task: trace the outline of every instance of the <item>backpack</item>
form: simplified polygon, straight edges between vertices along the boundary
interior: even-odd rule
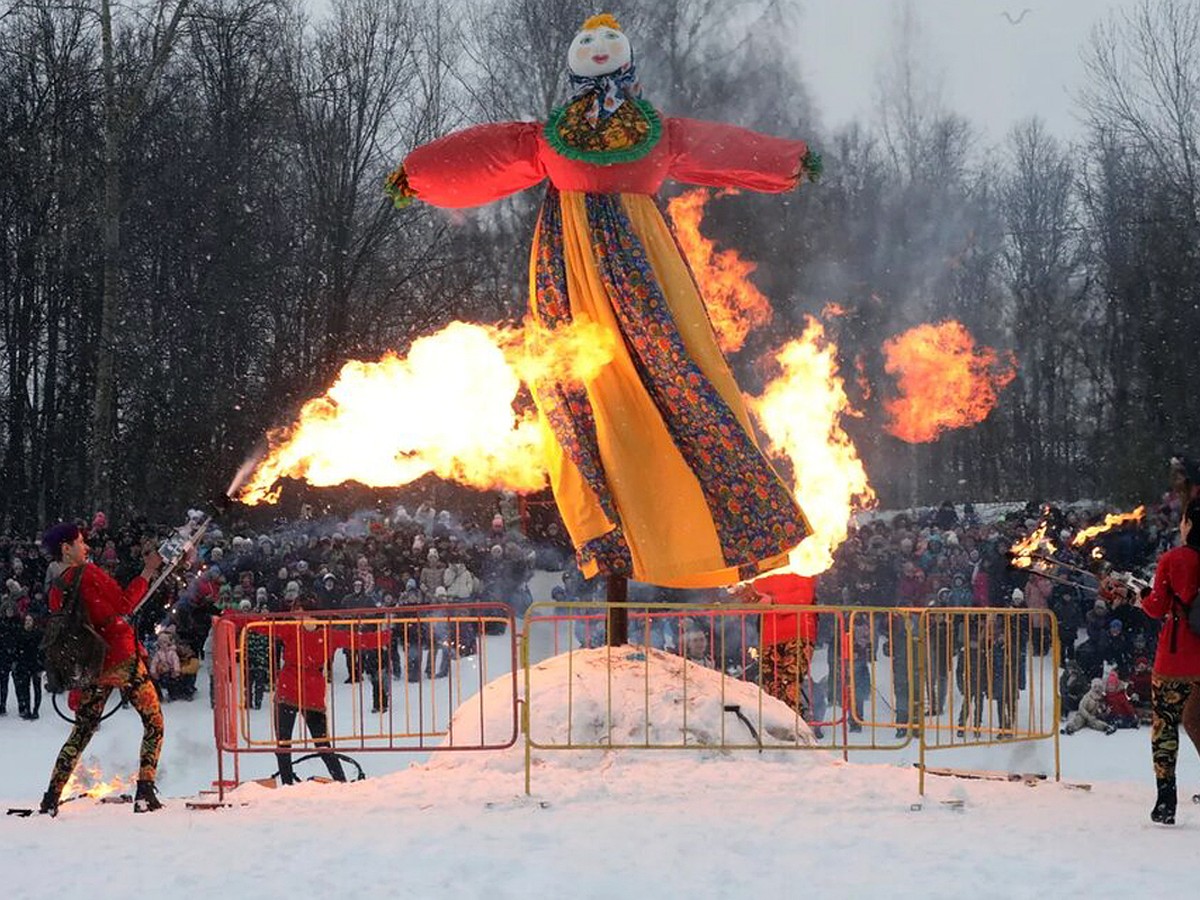
[[[52,693],[86,688],[92,685],[100,675],[107,652],[107,644],[91,624],[80,596],[84,571],[81,567],[79,573],[72,584],[67,584],[66,571],[55,581],[64,595],[60,610],[50,616],[41,645],[48,688]]]

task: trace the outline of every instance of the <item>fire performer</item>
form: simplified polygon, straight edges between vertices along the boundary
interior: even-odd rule
[[[571,95],[544,123],[520,122],[479,125],[415,149],[388,179],[387,191],[400,207],[417,198],[438,206],[457,208],[482,205],[550,179],[533,242],[530,269],[531,320],[550,331],[589,320],[614,334],[615,357],[586,387],[550,380],[532,386],[545,434],[546,460],[555,497],[587,578],[603,573],[674,587],[723,586],[778,567],[810,530],[806,518],[757,445],[741,394],[720,351],[696,284],[653,198],[664,180],[780,193],[820,174],[820,159],[802,141],[777,138],[719,123],[664,117],[641,97],[629,40],[611,14],[587,19],[567,50]]]
[[[125,616],[137,606],[162,561],[156,550],[143,557],[143,571],[123,589],[102,568],[88,561],[89,546],[79,526],[63,522],[46,530],[41,544],[49,556],[66,567],[50,590],[49,605],[54,613],[63,607],[65,591],[78,590],[78,600],[83,604],[89,623],[105,642],[106,650],[100,677],[81,691],[75,713],[75,723],[54,764],[49,786],[41,802],[40,812],[56,816],[61,793],[99,724],[107,699],[115,687],[140,716],[143,728],[134,812],[148,812],[162,808],[155,787],[157,765],[163,740],[163,720],[159,699],[148,672],[145,653]]]
[[[1200,600],[1200,500],[1193,499],[1186,505],[1181,518],[1180,531],[1183,545],[1166,552],[1159,560],[1151,592],[1143,600],[1143,610],[1152,617],[1164,620],[1152,670],[1152,714],[1151,743],[1158,795],[1151,816],[1153,822],[1174,824],[1177,801],[1176,769],[1179,747],[1179,728],[1181,724],[1200,753],[1200,636],[1191,630],[1188,620],[1190,607]]]

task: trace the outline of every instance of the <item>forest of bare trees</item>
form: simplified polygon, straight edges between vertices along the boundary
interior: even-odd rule
[[[527,247],[538,196],[520,196],[485,210],[449,215],[419,204],[397,212],[381,191],[384,175],[413,146],[472,121],[543,117],[564,96],[564,48],[594,3],[575,0],[331,0],[315,18],[300,0],[6,0],[0,15],[0,443],[0,523],[19,529],[94,507],[164,513],[220,488],[270,427],[286,422],[298,402],[323,389],[347,357],[374,357],[458,318],[491,321],[521,317],[527,280]],[[918,23],[901,21],[882,69],[879,111],[868,119],[826,132],[786,39],[804,14],[776,0],[738,2],[741,39],[716,44],[701,23],[729,10],[726,0],[629,0],[613,9],[633,36],[646,98],[670,114],[714,118],[810,141],[825,157],[825,178],[794,196],[712,201],[706,231],[759,264],[756,280],[776,305],[775,323],[731,360],[748,386],[765,377],[761,357],[832,300],[849,312],[831,325],[852,383],[856,359],[874,388],[850,426],[882,502],[1091,497],[1121,501],[1161,490],[1167,455],[1200,446],[1200,6],[1190,0],[1146,0],[1099,26],[1083,49],[1089,76],[1076,102],[1087,129],[1068,144],[1035,119],[1020,123],[999,146],[987,145],[969,116],[944,106],[910,45]],[[982,344],[1014,351],[1019,372],[987,422],[922,445],[905,445],[882,430],[883,341],[914,324],[948,318],[962,320]]]

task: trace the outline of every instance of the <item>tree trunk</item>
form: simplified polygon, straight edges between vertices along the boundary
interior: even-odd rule
[[[115,334],[120,304],[118,258],[120,248],[119,119],[116,107],[113,39],[110,0],[100,0],[100,8],[104,94],[104,192],[102,218],[103,271],[101,316],[96,360],[89,493],[93,509],[105,509],[111,506],[115,448]]]

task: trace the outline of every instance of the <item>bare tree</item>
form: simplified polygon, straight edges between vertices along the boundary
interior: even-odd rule
[[[95,395],[92,424],[90,496],[94,506],[107,508],[112,502],[116,454],[117,418],[116,385],[117,331],[122,312],[120,281],[121,221],[123,202],[120,159],[127,134],[144,111],[147,98],[155,89],[174,48],[190,0],[155,0],[150,10],[140,10],[146,17],[134,27],[139,29],[146,55],[137,61],[139,65],[123,80],[118,69],[111,0],[98,0],[101,37],[104,117],[102,243],[104,251],[103,293],[95,372]]]

